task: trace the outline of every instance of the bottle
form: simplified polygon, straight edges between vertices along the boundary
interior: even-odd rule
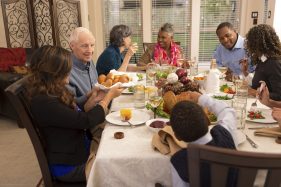
[[[217,93],[219,92],[220,82],[220,78],[219,80],[220,75],[220,71],[217,68],[216,59],[212,59],[211,62],[209,74],[207,76],[205,89],[207,93]]]

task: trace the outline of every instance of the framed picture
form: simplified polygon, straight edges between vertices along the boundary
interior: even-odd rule
[[[251,18],[258,18],[258,12],[256,11],[254,12],[252,12]]]

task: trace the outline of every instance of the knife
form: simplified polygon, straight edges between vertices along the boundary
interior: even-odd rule
[[[253,140],[248,137],[249,136],[245,134],[247,140],[253,148],[258,148],[258,146]]]

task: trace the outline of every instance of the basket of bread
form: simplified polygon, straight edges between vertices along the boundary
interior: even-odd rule
[[[111,88],[115,86],[120,86],[126,88],[126,87],[130,87],[135,85],[131,80],[131,78],[126,74],[122,72],[112,71],[105,75],[103,74],[99,75],[98,79],[98,83],[95,85],[101,89],[106,90]]]

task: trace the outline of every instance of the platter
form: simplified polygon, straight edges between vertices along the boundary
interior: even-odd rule
[[[143,124],[150,119],[150,115],[146,112],[141,110],[132,110],[132,118],[129,120],[132,125],[141,125]],[[129,126],[129,123],[127,122],[122,121],[120,115],[120,111],[116,111],[111,113],[106,116],[106,121],[107,121],[112,124],[122,126]]]
[[[250,119],[248,116],[248,110],[246,116],[246,120],[250,122],[259,123],[266,124],[277,123],[277,121],[273,119],[271,115],[272,111],[271,109],[267,109],[257,108],[256,111],[261,111],[263,116],[266,118],[262,119]]]

